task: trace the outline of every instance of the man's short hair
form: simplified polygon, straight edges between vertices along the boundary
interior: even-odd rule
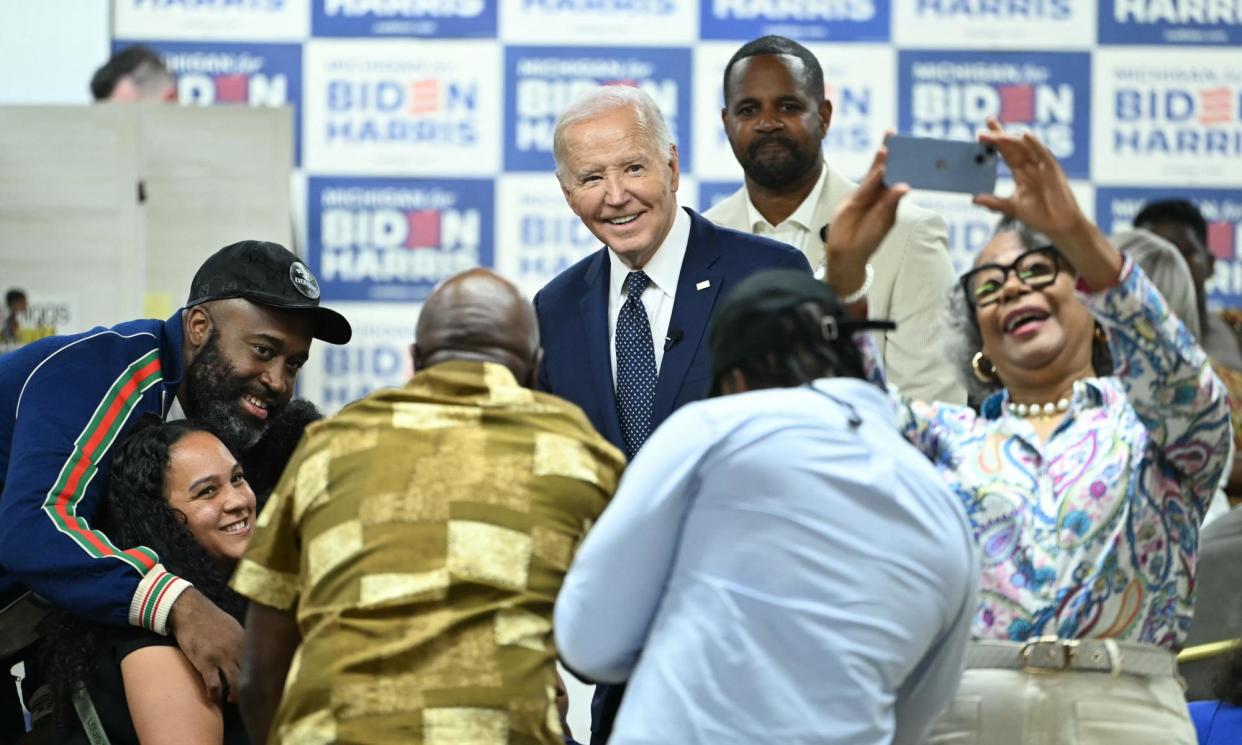
[[[639,126],[657,151],[666,156],[670,156],[674,142],[672,135],[658,106],[650,96],[638,88],[624,85],[610,85],[589,89],[572,101],[560,114],[555,125],[553,137],[553,149],[557,177],[564,185],[568,175],[565,170],[566,151],[567,145],[564,138],[565,130],[571,126],[616,108],[629,107],[634,111]]]
[[[1133,223],[1135,227],[1165,223],[1174,223],[1190,227],[1203,245],[1207,244],[1207,223],[1202,213],[1194,203],[1185,199],[1163,199],[1147,203],[1134,218]]]
[[[23,290],[16,288],[12,288],[6,292],[5,299],[5,303],[6,307],[11,307],[19,301],[26,300],[27,296]]]
[[[90,83],[91,92],[96,101],[106,100],[111,96],[118,82],[126,76],[135,76],[137,85],[157,75],[171,78],[171,74],[159,54],[148,46],[136,44],[119,51],[94,73]]]
[[[749,42],[736,51],[725,67],[723,78],[723,91],[727,103],[729,99],[729,85],[731,72],[736,63],[746,58],[758,55],[790,55],[802,60],[805,70],[805,78],[802,82],[804,93],[815,102],[823,101],[825,86],[822,68],[815,56],[805,46],[785,37],[774,35],[767,35]]]

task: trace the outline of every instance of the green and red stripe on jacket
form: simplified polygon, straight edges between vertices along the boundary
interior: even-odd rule
[[[165,633],[172,603],[189,584],[164,570],[153,550],[142,546],[121,550],[107,536],[89,524],[105,489],[112,450],[139,415],[152,410],[163,415],[164,401],[174,391],[180,377],[180,314],[169,322],[137,321],[70,337],[54,337],[0,358],[0,464],[5,467],[4,491],[0,497],[0,559],[10,584],[21,583],[62,607],[97,620],[132,624]]]

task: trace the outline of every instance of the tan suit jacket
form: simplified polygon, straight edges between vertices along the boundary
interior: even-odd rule
[[[877,336],[889,380],[914,399],[964,404],[967,395],[948,357],[942,338],[943,315],[949,289],[957,280],[948,254],[946,225],[939,215],[905,202],[900,206],[897,220],[871,261],[876,276],[868,295],[869,317],[897,322],[898,330]],[[857,184],[825,167],[823,189],[813,213],[813,232],[830,223],[839,203],[857,188]],[[752,233],[747,207],[748,197],[745,186],[704,213],[705,217],[719,225]],[[806,255],[814,269],[824,265],[824,250],[815,239]]]

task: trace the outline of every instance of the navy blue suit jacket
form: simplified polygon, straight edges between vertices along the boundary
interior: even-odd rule
[[[669,331],[671,337],[680,331],[680,337],[666,348],[657,381],[652,420],[653,430],[679,406],[704,398],[711,383],[706,337],[709,318],[718,300],[745,277],[762,270],[778,268],[811,271],[804,254],[788,245],[715,225],[688,208],[691,224],[689,241],[678,279]],[[610,268],[606,246],[564,271],[547,284],[534,298],[544,355],[539,381],[540,389],[570,401],[581,407],[597,430],[624,452],[624,443],[617,409],[609,346],[608,307]],[[707,288],[697,289],[706,280]]]

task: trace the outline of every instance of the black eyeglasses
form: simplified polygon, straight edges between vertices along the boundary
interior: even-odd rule
[[[1055,246],[1047,245],[1024,252],[1008,265],[988,264],[977,267],[962,275],[960,281],[967,302],[975,309],[999,302],[1010,271],[1014,273],[1021,282],[1031,289],[1040,289],[1051,284],[1056,280],[1062,259]]]

